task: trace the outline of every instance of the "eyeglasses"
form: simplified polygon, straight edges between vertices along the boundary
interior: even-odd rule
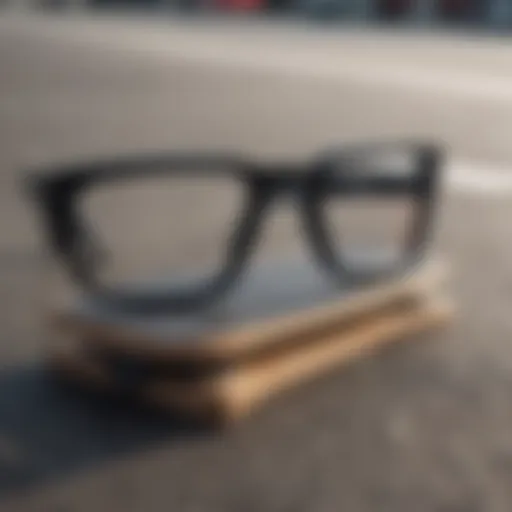
[[[408,270],[423,258],[430,238],[442,152],[436,145],[420,142],[400,141],[360,145],[323,152],[306,163],[259,163],[232,155],[204,154],[161,154],[75,164],[32,172],[28,176],[29,189],[39,207],[49,245],[75,282],[91,296],[123,309],[141,312],[188,311],[209,306],[229,290],[244,272],[261,233],[261,226],[271,204],[279,197],[289,195],[298,206],[303,232],[317,262],[331,280],[341,286],[352,283],[366,283]],[[220,245],[219,262],[207,275],[164,287],[131,286],[125,282],[112,284],[103,274],[107,262],[116,265],[111,253],[111,241],[123,231],[125,242],[141,232],[146,238],[131,253],[149,257],[156,251],[152,244],[164,240],[169,241],[175,253],[181,253],[180,235],[187,234],[194,222],[207,226],[217,224],[229,232],[225,239],[209,226],[202,231],[207,247],[180,254],[183,260],[209,256],[215,246]],[[384,231],[383,218],[379,209],[385,203],[406,205],[407,213],[398,247],[384,265],[365,264],[362,256],[370,254],[373,249],[367,246],[356,258],[350,256],[348,229],[341,229],[341,236],[337,236],[335,213],[337,207],[352,204],[359,206],[352,211],[353,231],[357,234],[366,212],[373,209],[376,213],[371,225],[377,236]],[[122,204],[113,200],[116,193],[126,187],[131,190]],[[111,225],[111,238],[99,235],[103,225]],[[152,200],[152,194],[171,193],[171,199]],[[175,233],[169,232],[165,226],[173,220],[180,227]],[[94,214],[102,208],[106,215],[102,223],[94,219]],[[94,207],[97,196],[103,200],[102,206]],[[195,187],[201,191],[194,196],[191,191]],[[146,194],[146,202],[138,200]],[[121,253],[128,254],[126,247]]]

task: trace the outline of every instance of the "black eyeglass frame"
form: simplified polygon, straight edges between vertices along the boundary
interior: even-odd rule
[[[381,277],[389,277],[411,268],[422,259],[428,247],[432,231],[443,152],[438,145],[420,142],[400,141],[398,142],[356,145],[324,152],[305,164],[284,163],[262,164],[227,154],[185,154],[169,153],[72,164],[27,173],[28,189],[39,208],[50,247],[61,260],[73,279],[91,296],[112,306],[144,313],[167,311],[189,311],[207,306],[227,292],[245,270],[252,250],[257,242],[261,225],[270,204],[281,194],[291,194],[298,200],[302,216],[304,232],[315,259],[334,281],[344,286],[355,282],[363,284]],[[94,245],[77,208],[80,196],[90,188],[129,179],[180,173],[196,177],[229,176],[238,180],[245,186],[246,200],[237,225],[228,243],[225,263],[220,272],[200,286],[186,291],[151,292],[129,293],[105,287],[98,281],[94,271]],[[367,271],[359,272],[340,257],[330,234],[322,205],[326,198],[333,194],[349,197],[361,194],[383,197],[408,195],[415,204],[415,211],[403,258],[400,263],[388,269],[374,273]],[[365,178],[349,168],[350,156],[358,152],[401,147],[417,155],[416,172],[409,178],[388,175]],[[346,172],[340,172],[343,162],[347,162]]]

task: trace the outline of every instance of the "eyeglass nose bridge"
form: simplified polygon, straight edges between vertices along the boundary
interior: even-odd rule
[[[293,198],[302,196],[307,187],[307,173],[302,172],[298,167],[285,167],[281,166],[272,168],[272,170],[268,172],[256,175],[253,183],[260,194],[271,200],[287,196]]]

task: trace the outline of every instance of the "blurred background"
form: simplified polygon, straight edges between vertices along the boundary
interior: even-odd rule
[[[512,507],[512,361],[511,340],[512,210],[512,1],[502,0],[175,0],[2,0],[0,20],[0,511],[278,511],[509,512]],[[61,162],[163,150],[226,150],[263,160],[288,159],[299,161],[321,149],[356,141],[404,138],[436,140],[447,149],[436,249],[448,260],[452,272],[451,289],[460,311],[453,329],[361,362],[280,399],[234,431],[215,434],[169,419],[100,401],[87,400],[52,384],[44,369],[45,337],[44,313],[53,300],[37,216],[19,186],[25,170]],[[147,189],[142,203],[128,194],[115,203],[111,195],[95,198],[119,244],[131,241],[133,254],[142,253],[131,236],[137,227],[148,239],[160,239],[148,215],[171,216],[176,229],[215,220],[211,213],[232,215],[198,199],[194,206],[177,198],[175,212],[160,209],[166,202],[160,189]],[[303,251],[294,216],[286,208],[275,216],[264,251]]]
[[[351,21],[358,20],[384,22],[396,21],[442,24],[454,24],[488,26],[507,26],[510,22],[510,2],[506,0],[87,0],[4,0],[5,5],[34,8],[116,8],[165,9],[171,8],[193,12],[215,11],[228,12],[244,12],[276,14],[304,15],[321,18]]]

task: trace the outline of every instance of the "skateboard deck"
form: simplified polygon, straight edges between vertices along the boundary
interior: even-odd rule
[[[223,423],[231,423],[246,416],[258,406],[283,391],[372,352],[385,345],[446,324],[452,317],[453,305],[444,292],[447,274],[446,266],[438,259],[427,262],[411,274],[362,288],[352,287],[341,290],[312,272],[308,266],[272,265],[258,268],[255,274],[248,276],[237,290],[216,308],[184,317],[146,318],[114,314],[85,303],[77,304],[52,316],[53,337],[49,349],[49,364],[59,374],[80,384],[109,393],[126,395],[145,403],[197,417]]]
[[[124,395],[155,407],[216,424],[232,424],[246,417],[265,402],[287,390],[350,362],[355,361],[387,345],[444,326],[453,316],[452,302],[444,296],[430,292],[414,304],[398,304],[376,311],[373,316],[312,338],[305,343],[279,351],[262,355],[228,366],[197,379],[175,379],[171,376],[155,375],[127,388],[124,379],[106,361],[92,357],[81,343],[60,342],[52,345],[50,359],[53,369],[66,378],[87,388],[116,395]]]

